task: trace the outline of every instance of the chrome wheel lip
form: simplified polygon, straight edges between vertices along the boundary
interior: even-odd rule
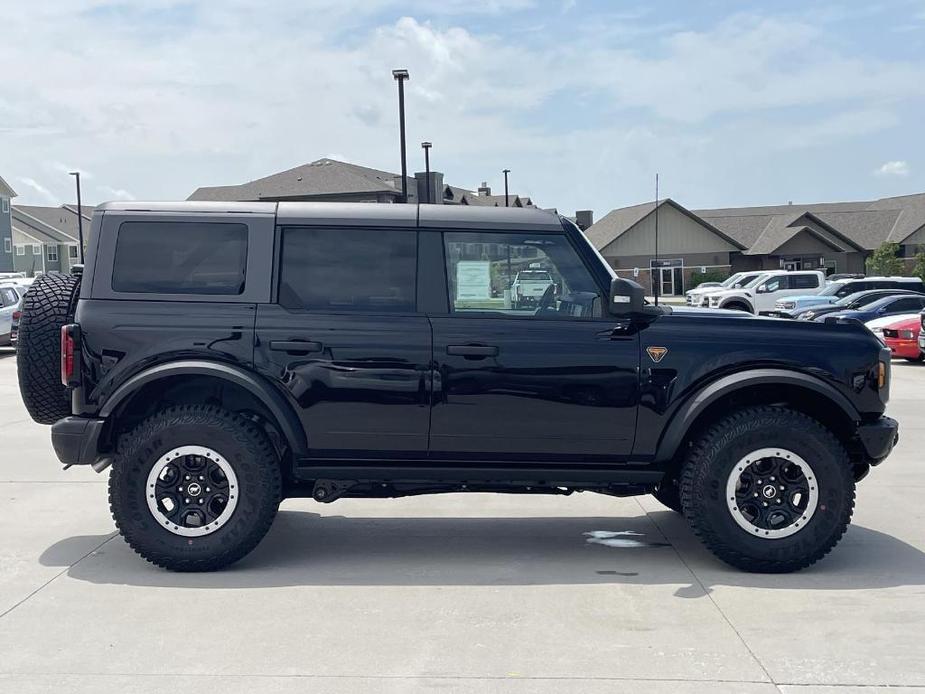
[[[226,459],[213,449],[198,445],[186,445],[172,449],[160,457],[152,467],[146,480],[145,493],[147,505],[151,514],[164,529],[175,535],[186,537],[202,537],[213,533],[226,524],[231,517],[237,505],[239,490],[237,478],[233,469]],[[178,525],[165,516],[158,507],[158,497],[152,493],[155,489],[159,476],[166,466],[176,459],[188,455],[200,456],[215,462],[227,478],[231,490],[225,507],[215,520],[202,527],[192,528]]]
[[[742,457],[733,467],[728,478],[726,488],[726,503],[730,514],[737,524],[751,536],[769,540],[780,539],[794,535],[807,525],[817,509],[819,495],[816,475],[807,461],[789,449],[778,447],[769,447],[756,450]],[[775,530],[762,528],[751,523],[740,510],[736,498],[737,486],[741,475],[756,461],[771,457],[779,458],[799,467],[809,484],[808,498],[806,508],[801,517],[785,527]]]

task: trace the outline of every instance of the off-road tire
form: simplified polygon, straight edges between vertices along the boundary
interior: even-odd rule
[[[73,322],[80,283],[80,277],[49,272],[36,279],[24,297],[18,332],[17,351],[17,370],[21,396],[31,417],[40,424],[51,424],[71,414],[71,408],[68,390],[60,381],[60,330],[63,325]]]
[[[653,497],[669,509],[678,513],[683,513],[681,502],[679,481],[676,475],[666,475],[652,494]]]
[[[737,301],[733,301],[721,307],[725,309],[730,310],[740,311],[748,313],[752,313],[751,308],[747,304]]]
[[[693,446],[683,469],[681,479],[681,500],[685,515],[696,535],[718,558],[735,567],[749,572],[782,573],[800,570],[818,561],[834,547],[847,529],[854,508],[855,484],[847,454],[843,446],[827,428],[805,414],[778,406],[761,406],[744,409],[717,421]],[[726,485],[733,468],[742,457],[757,449],[778,446],[793,451],[811,464],[819,491],[817,508],[804,527],[787,537],[768,539],[753,536],[737,524],[726,502]]]
[[[217,570],[239,560],[255,548],[270,528],[281,499],[281,478],[278,458],[266,434],[245,418],[214,406],[191,405],[168,408],[151,416],[121,438],[109,478],[109,499],[112,515],[121,534],[134,551],[153,564],[173,571],[196,572]],[[239,497],[233,512],[225,525],[207,535],[196,537],[184,537],[166,530],[148,507],[145,488],[150,471],[159,458],[170,450],[183,445],[206,446],[220,453],[232,467],[237,478]]]

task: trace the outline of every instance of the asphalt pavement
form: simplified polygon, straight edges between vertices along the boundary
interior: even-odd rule
[[[648,497],[620,499],[585,493],[562,497],[454,494],[393,500],[342,500],[326,506],[309,500],[287,500],[267,538],[252,554],[230,569],[213,574],[173,574],[144,563],[115,533],[106,498],[106,475],[79,468],[62,471],[50,446],[49,429],[31,422],[19,398],[14,353],[0,348],[0,692],[153,692],[172,691],[356,693],[476,692],[527,693],[672,692],[896,693],[925,691],[925,469],[925,366],[895,362],[890,414],[901,421],[901,442],[891,458],[859,485],[854,523],[834,553],[807,571],[781,576],[743,574],[721,564],[699,545],[681,518]]]

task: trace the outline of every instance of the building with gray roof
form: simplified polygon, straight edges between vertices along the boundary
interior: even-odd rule
[[[900,255],[909,262],[920,247],[925,247],[925,193],[864,201],[689,210],[669,198],[658,205],[659,227],[658,254],[655,249],[655,228],[656,206],[652,202],[613,210],[588,229],[586,234],[619,274],[634,276],[647,283],[654,276],[664,294],[681,294],[689,286],[693,274],[703,272],[727,273],[748,270],[789,269],[824,269],[828,272],[863,272],[866,258],[885,241],[900,244]]]
[[[187,198],[194,201],[279,201],[352,202],[370,202],[387,203],[400,202],[402,194],[402,176],[398,174],[327,158],[318,160],[239,185],[200,187]],[[429,179],[426,172],[420,172],[408,177],[408,203],[457,204],[479,206],[505,206],[505,195],[492,195],[491,190],[485,183],[475,191],[445,184],[442,173],[431,171]],[[510,194],[507,201],[511,207],[536,207],[529,197]]]

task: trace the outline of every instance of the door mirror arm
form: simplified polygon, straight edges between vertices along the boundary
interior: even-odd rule
[[[644,290],[642,286],[631,280],[620,278],[614,278],[611,283],[608,301],[608,312],[611,316],[643,322],[650,322],[659,316],[670,312],[670,308],[665,306],[657,306],[646,303]]]

